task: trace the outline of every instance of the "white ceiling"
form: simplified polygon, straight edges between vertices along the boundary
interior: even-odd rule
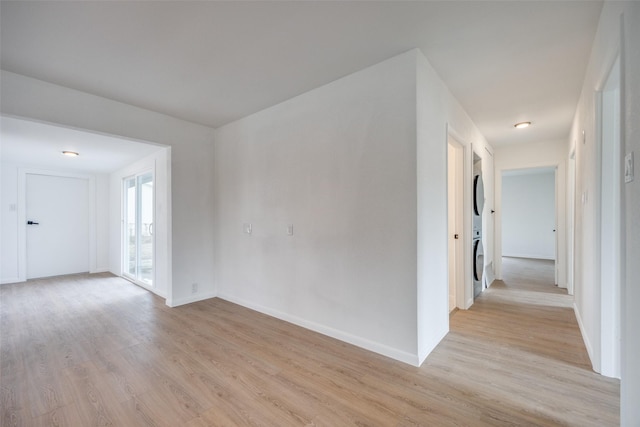
[[[602,5],[602,1],[475,1],[383,2],[264,2],[184,2],[112,2],[2,2],[0,7],[1,65],[3,69],[207,125],[215,128],[413,48],[420,48],[492,145],[562,139],[568,136]],[[515,131],[512,124],[525,120],[534,122],[528,130]]]
[[[143,143],[41,123],[2,116],[0,120],[0,150],[2,162],[7,163],[59,170],[82,172],[105,173],[113,172],[161,149],[161,146]],[[62,154],[64,150],[79,152],[79,157],[69,157]]]

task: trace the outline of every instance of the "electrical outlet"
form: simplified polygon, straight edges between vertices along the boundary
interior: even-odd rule
[[[192,293],[194,293],[194,294],[198,292],[198,284],[196,283],[192,283]]]
[[[287,235],[292,236],[294,233],[293,229],[293,225],[291,224],[290,223],[287,227]]]

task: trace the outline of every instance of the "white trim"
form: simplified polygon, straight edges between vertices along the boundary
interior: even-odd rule
[[[574,313],[577,320],[578,325],[590,360],[592,364],[592,367],[595,371],[595,367],[593,364],[594,359],[594,355],[593,348],[590,342],[584,326],[583,322],[581,318],[580,312],[575,302],[574,301],[573,306]]]
[[[566,277],[566,270],[567,266],[566,257],[567,253],[566,246],[566,216],[565,205],[562,201],[566,199],[567,187],[566,176],[567,160],[564,159],[557,162],[540,162],[524,163],[515,167],[495,168],[495,220],[494,231],[495,235],[494,246],[494,253],[495,276],[498,280],[502,280],[502,180],[503,172],[507,171],[546,168],[555,168],[554,179],[556,231],[556,240],[558,247],[555,261],[557,272],[556,281],[559,288],[567,288]]]
[[[473,219],[471,214],[472,210],[472,197],[473,161],[473,149],[472,144],[465,140],[461,135],[450,123],[447,123],[446,131],[447,135],[447,144],[450,137],[454,139],[457,143],[461,145],[463,152],[463,177],[463,216],[462,220],[463,224],[462,236],[463,244],[463,281],[462,279],[463,293],[458,289],[456,293],[456,304],[459,309],[469,309],[473,304],[472,257],[472,225]]]
[[[357,336],[314,322],[270,308],[262,306],[240,298],[225,294],[221,294],[216,297],[242,306],[276,318],[310,330],[339,340],[376,353],[417,367],[421,365],[417,354],[413,354],[397,349]],[[439,343],[439,339],[435,343]]]
[[[173,308],[179,306],[201,301],[217,297],[218,295],[214,292],[210,292],[208,293],[199,293],[185,297],[173,300],[168,298],[166,300],[166,305]]]
[[[135,280],[127,276],[123,275],[118,275],[111,272],[109,272],[135,285],[148,291],[165,299],[166,299],[166,294],[152,287],[147,286],[147,285],[140,281]]]
[[[165,160],[166,164],[162,166],[162,170],[166,171],[166,186],[165,190],[166,204],[165,208],[166,224],[166,253],[167,261],[164,266],[165,270],[166,290],[166,303],[173,300],[172,273],[173,275],[172,264],[172,197],[172,149],[169,145],[164,153],[166,153]]]
[[[418,364],[414,366],[421,366],[434,349],[435,349],[446,336],[449,332],[448,327],[446,331],[445,329],[436,340],[433,340],[433,345],[425,347],[420,349],[418,359]],[[396,359],[404,362],[409,364],[413,364],[410,362],[405,362],[404,360]],[[388,356],[391,357],[393,356]]]
[[[617,54],[599,89],[595,94],[596,128],[596,204],[595,208],[596,228],[596,277],[600,292],[600,327],[599,372],[606,377],[620,378],[620,299],[621,261],[623,257],[622,238],[622,194],[623,188],[621,167],[623,152],[621,137],[621,95],[620,56]]]
[[[538,254],[507,254],[503,253],[502,257],[515,258],[537,259],[544,260],[548,260],[555,261],[555,258]]]
[[[146,289],[153,290],[157,287],[156,278],[156,269],[157,265],[156,258],[156,244],[155,231],[151,233],[152,241],[152,277],[150,286],[138,278],[138,267],[136,264],[136,276],[131,275],[124,269],[128,262],[125,252],[125,246],[128,239],[126,224],[126,220],[128,207],[127,198],[127,194],[125,190],[126,181],[132,179],[134,180],[136,192],[135,193],[136,198],[135,202],[136,206],[136,227],[138,227],[139,205],[140,201],[139,184],[138,178],[144,175],[151,174],[153,196],[152,203],[152,223],[156,228],[156,202],[157,198],[156,171],[156,159],[154,158],[152,167],[141,169],[134,173],[121,177],[120,182],[121,230],[120,236],[121,270],[120,275],[125,278],[141,286]],[[136,263],[139,262],[139,248],[136,242]],[[136,239],[138,238],[138,234],[136,230]]]
[[[567,290],[569,295],[574,295],[575,273],[575,257],[576,252],[575,239],[576,231],[575,227],[576,219],[576,188],[577,183],[576,174],[576,167],[577,163],[576,156],[576,143],[575,139],[568,158],[567,175],[567,206],[565,211],[567,215],[567,259]]]

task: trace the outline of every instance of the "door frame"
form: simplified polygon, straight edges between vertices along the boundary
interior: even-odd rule
[[[97,272],[97,237],[96,239],[97,227],[96,194],[96,183],[95,176],[87,174],[40,169],[30,168],[18,168],[17,206],[18,232],[18,281],[23,282],[27,280],[27,257],[26,224],[27,219],[26,212],[26,183],[27,175],[40,175],[71,178],[88,180],[89,194],[89,272],[93,273]]]
[[[502,176],[503,172],[511,170],[546,168],[555,168],[555,204],[556,234],[555,238],[557,243],[556,266],[555,265],[558,288],[567,288],[566,277],[566,261],[567,251],[566,247],[567,243],[566,232],[566,166],[567,160],[556,162],[529,162],[525,160],[517,164],[499,165],[495,172],[495,220],[494,231],[495,235],[494,252],[494,262],[496,279],[502,280]]]
[[[567,227],[567,290],[569,295],[574,295],[575,265],[575,242],[576,204],[576,186],[577,178],[576,173],[577,169],[576,166],[577,162],[576,155],[576,141],[574,141],[569,155],[567,177],[567,217],[566,221]]]
[[[597,177],[596,184],[596,281],[600,297],[600,342],[599,357],[594,358],[594,370],[605,376],[616,378],[620,378],[621,362],[621,305],[622,261],[625,257],[622,228],[624,221],[622,208],[624,184],[622,178],[624,149],[622,145],[621,58],[617,53],[596,94],[596,148],[595,152]]]
[[[462,168],[460,169],[459,176],[462,180],[462,226],[460,230],[460,239],[463,243],[456,248],[461,255],[457,258],[461,261],[457,263],[457,278],[462,278],[462,280],[456,280],[456,307],[460,309],[469,309],[473,303],[472,257],[472,199],[473,193],[472,184],[473,170],[472,159],[473,153],[472,144],[465,141],[460,134],[449,124],[447,124],[447,137],[446,141],[448,153],[448,145],[450,140],[455,141],[462,149]],[[449,303],[447,297],[447,313]],[[449,214],[447,205],[447,219]]]
[[[464,243],[465,239],[464,224],[464,146],[452,136],[448,134],[447,149],[447,187],[448,199],[447,203],[448,211],[447,217],[448,223],[447,227],[448,231],[448,256],[453,252],[453,257],[448,259],[449,273],[453,275],[453,282],[450,275],[448,281],[449,287],[449,304],[451,304],[452,282],[454,287],[453,292],[453,310],[450,306],[450,312],[456,309],[464,306],[464,299],[460,297],[460,293],[464,294]],[[454,160],[449,157],[449,146],[456,152]],[[453,180],[449,168],[454,161]],[[451,197],[453,197],[454,212],[451,212]],[[451,234],[458,234],[457,239]],[[456,246],[451,247],[452,244]]]

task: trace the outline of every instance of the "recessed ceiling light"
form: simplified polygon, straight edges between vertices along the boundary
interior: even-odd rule
[[[78,152],[70,151],[62,151],[62,154],[66,156],[72,157],[76,157],[80,155],[79,154]]]
[[[530,126],[531,124],[532,123],[528,121],[526,122],[521,122],[514,125],[514,127],[518,129],[522,129]]]

